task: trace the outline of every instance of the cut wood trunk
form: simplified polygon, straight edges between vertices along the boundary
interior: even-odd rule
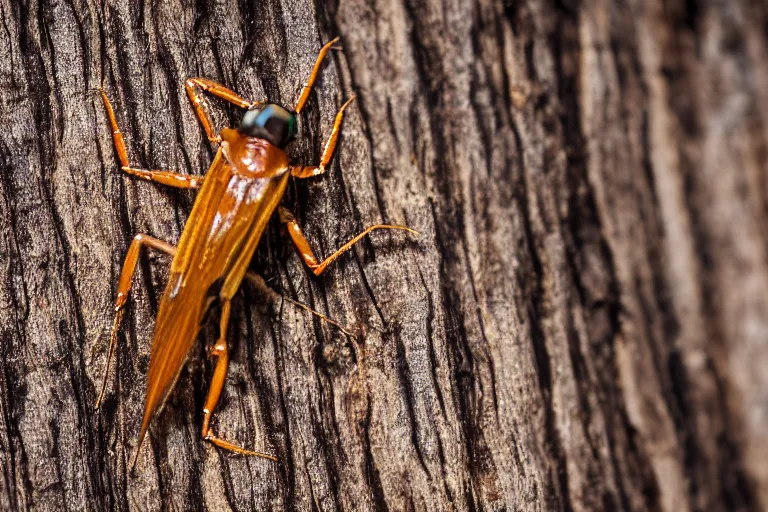
[[[219,2],[0,0],[0,507],[4,510],[766,510],[768,502],[768,5],[763,0],[687,1],[388,0]],[[233,304],[230,369],[215,424],[224,439],[277,455],[279,462],[228,455],[200,439],[203,403],[211,372],[205,348],[216,340],[218,308],[213,308],[170,400],[153,423],[134,472],[130,469],[143,409],[152,330],[170,259],[153,253],[142,256],[102,409],[93,409],[107,360],[107,342],[116,285],[125,252],[137,232],[176,244],[196,195],[137,180],[121,173],[103,106],[91,89],[104,86],[112,97],[133,164],[203,175],[214,155],[183,90],[185,78],[204,75],[248,97],[292,106],[322,43],[340,35],[343,51],[333,52],[300,119],[300,137],[288,150],[295,163],[317,164],[337,109],[346,98],[357,95],[344,123],[338,152],[326,176],[294,182],[283,203],[295,212],[318,255],[326,256],[367,225],[382,222],[413,226],[419,238],[376,232],[317,279],[303,265],[277,221],[270,227],[251,265],[275,291],[323,312],[360,333],[352,338],[288,302],[245,284]],[[241,111],[214,101],[218,127],[234,126]]]

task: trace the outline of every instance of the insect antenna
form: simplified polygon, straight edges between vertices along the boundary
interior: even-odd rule
[[[318,317],[322,320],[335,327],[348,336],[353,338],[357,338],[356,334],[352,332],[351,328],[343,326],[340,322],[334,320],[322,313],[321,313],[307,305],[292,299],[272,289],[264,280],[261,276],[252,272],[248,272],[245,277],[252,285],[266,295],[274,300],[281,299],[294,305]]]

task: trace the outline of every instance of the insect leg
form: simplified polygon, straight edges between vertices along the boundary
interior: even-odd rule
[[[265,102],[252,102],[243,98],[231,90],[209,79],[197,77],[187,79],[185,85],[186,91],[192,103],[192,105],[203,127],[210,142],[217,144],[222,140],[215,131],[213,123],[210,116],[210,107],[208,101],[202,93],[204,91],[227,101],[242,108],[253,108],[263,104]]]
[[[308,99],[309,95],[317,76],[321,65],[329,50],[332,49],[333,45],[339,41],[338,36],[324,45],[321,49],[308,79],[304,84],[298,101],[294,109],[297,114],[303,109]]]
[[[114,308],[115,316],[112,327],[111,332],[107,363],[99,396],[95,407],[99,408],[105,393],[111,360],[116,346],[117,336],[123,316],[123,309],[132,285],[132,279],[135,272],[140,250],[144,245],[163,252],[172,256],[176,254],[176,247],[168,243],[145,234],[137,234],[132,241],[124,261],[118,285],[117,295]]]
[[[339,322],[330,318],[307,305],[285,296],[272,289],[264,280],[260,275],[252,271],[245,273],[245,278],[258,290],[272,299],[282,299],[318,317],[322,320],[334,326],[348,336],[356,337],[350,329],[345,327]]]
[[[121,131],[119,128],[113,108],[108,98],[104,89],[99,89],[104,104],[106,109],[113,133],[113,139],[119,159],[121,163],[121,169],[127,173],[151,181],[178,188],[187,189],[194,189],[199,188],[203,180],[202,177],[179,173],[174,171],[160,170],[152,170],[135,168],[130,166],[126,145]]]
[[[223,299],[220,323],[220,337],[216,344],[211,351],[211,355],[217,357],[217,361],[203,412],[204,418],[202,432],[202,437],[219,447],[239,454],[263,457],[277,462],[277,458],[271,455],[242,448],[224,440],[216,436],[210,426],[212,414],[219,401],[220,396],[226,376],[229,359],[226,338],[226,334],[230,313],[230,299]]]
[[[319,275],[334,261],[342,254],[347,251],[356,243],[369,233],[378,229],[395,229],[404,230],[418,236],[418,232],[405,226],[395,225],[387,225],[379,224],[368,227],[361,233],[356,236],[319,264],[308,242],[291,212],[280,206],[279,211],[280,221],[286,225],[289,233],[293,242],[306,265],[312,270],[315,275]]]
[[[335,118],[332,130],[323,152],[319,166],[295,166],[291,168],[291,175],[297,178],[308,178],[322,174],[326,171],[326,167],[333,155],[338,137],[341,123],[342,123],[344,111],[349,104],[356,98],[353,96],[342,105]]]

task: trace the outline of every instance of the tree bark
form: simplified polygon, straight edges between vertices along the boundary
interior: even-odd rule
[[[195,2],[0,0],[0,506],[4,510],[766,510],[768,499],[768,4],[751,0],[501,1],[392,0]],[[317,253],[327,255],[367,225],[383,221],[410,225],[421,233],[415,241],[399,233],[376,233],[319,279],[307,272],[277,222],[270,227],[252,263],[272,287],[360,331],[353,339],[289,304],[244,285],[234,304],[230,329],[231,365],[215,424],[221,437],[278,456],[281,462],[229,455],[201,441],[202,408],[211,372],[204,348],[217,338],[215,307],[169,402],[154,422],[134,472],[130,470],[143,408],[153,324],[170,259],[150,252],[140,263],[104,407],[93,410],[106,358],[116,281],[131,237],[140,231],[176,244],[195,196],[139,181],[121,173],[100,98],[88,90],[104,85],[113,99],[133,164],[203,175],[213,154],[182,89],[185,78],[205,75],[247,96],[292,106],[322,43],[340,35],[344,52],[332,52],[300,123],[301,135],[288,151],[295,162],[316,163],[340,102],[357,94],[342,129],[339,149],[327,176],[294,182],[283,203],[295,211]],[[215,101],[219,127],[238,123],[240,111]]]

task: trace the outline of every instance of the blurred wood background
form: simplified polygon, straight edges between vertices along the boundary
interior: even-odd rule
[[[505,0],[170,1],[0,0],[0,507],[4,510],[766,510],[768,504],[768,3],[745,0]],[[359,339],[348,338],[288,303],[263,297],[246,284],[233,306],[232,362],[216,425],[223,438],[278,455],[280,463],[227,455],[200,440],[202,406],[211,371],[204,348],[216,339],[216,322],[209,321],[171,400],[154,423],[134,474],[129,469],[141,419],[154,315],[170,261],[152,252],[141,260],[104,408],[93,408],[104,367],[116,282],[131,236],[141,231],[176,243],[195,196],[132,179],[120,172],[103,107],[91,88],[107,87],[136,165],[204,173],[213,155],[182,88],[186,77],[205,75],[249,97],[293,105],[322,43],[338,35],[344,51],[332,53],[300,124],[302,135],[289,150],[295,162],[316,163],[338,105],[357,94],[343,127],[339,151],[327,176],[295,183],[286,198],[319,254],[326,255],[366,225],[382,221],[407,224],[422,232],[417,241],[397,233],[377,233],[318,279],[304,268],[278,223],[273,223],[252,264],[273,287],[361,331]],[[242,113],[215,101],[218,126],[235,125]]]

